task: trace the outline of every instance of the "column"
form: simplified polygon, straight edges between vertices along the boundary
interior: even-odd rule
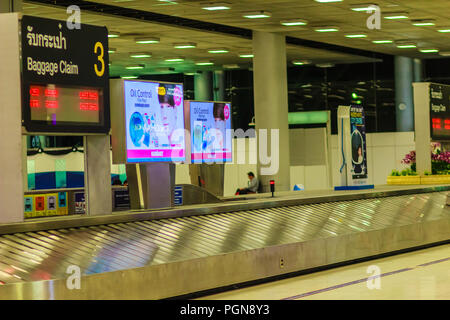
[[[413,59],[396,55],[395,60],[395,84],[396,106],[396,118],[397,132],[414,131],[414,114],[413,93],[412,82],[413,84],[414,74]]]
[[[203,72],[194,76],[194,88],[195,100],[208,101],[212,101],[213,99],[212,89],[213,85],[213,81],[212,72],[208,71],[203,71]]]
[[[1,205],[0,210],[0,224],[20,222],[24,220],[24,156],[22,129],[21,99],[20,63],[19,40],[18,33],[19,27],[17,14],[2,14],[21,10],[20,9],[19,3],[4,0],[0,0],[0,40],[2,44],[2,48],[8,48],[0,51],[0,95],[1,99],[0,108],[0,148],[2,152],[0,155],[0,201]],[[16,7],[11,5],[16,3]]]
[[[225,101],[225,72],[222,70],[216,70],[218,71],[214,71],[214,101]]]
[[[423,80],[423,67],[422,60],[417,58],[413,60],[414,76],[414,82],[422,82]]]
[[[288,112],[287,73],[285,36],[277,34],[264,32],[253,31],[253,71],[254,83],[255,127],[257,132],[259,156],[258,165],[258,177],[263,186],[263,191],[268,193],[269,187],[269,182],[271,179],[275,180],[276,187],[276,191],[286,191],[290,189],[290,168]],[[268,133],[268,145],[266,149],[269,156],[272,155],[272,164],[278,160],[278,170],[272,174],[267,175],[262,173],[271,165],[263,165],[261,162],[261,129],[267,129]],[[273,146],[271,142],[271,129],[278,130],[279,139]],[[278,153],[278,159],[275,157]]]
[[[96,215],[106,215],[112,213],[112,199],[111,176],[110,140],[109,135],[93,135],[84,137],[85,179],[85,188],[86,210],[87,215],[93,216]]]

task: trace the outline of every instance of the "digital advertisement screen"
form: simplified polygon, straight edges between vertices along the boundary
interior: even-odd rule
[[[230,103],[218,102],[206,102],[190,101],[190,114],[191,136],[191,162],[195,163],[210,162],[232,162],[232,143],[231,134],[227,134],[231,129],[231,107]]]
[[[164,83],[137,81],[124,81],[125,108],[127,159],[127,163],[154,162],[180,162],[185,161],[185,142],[184,121],[183,86],[179,84]]]
[[[62,122],[91,123],[100,123],[99,111],[103,109],[103,93],[101,89],[91,89],[75,87],[66,87],[48,84],[50,85],[29,85],[29,105],[32,121],[44,121],[55,125]]]

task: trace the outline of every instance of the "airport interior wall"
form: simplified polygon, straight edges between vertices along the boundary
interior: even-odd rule
[[[80,152],[73,152],[62,156],[55,156],[42,153],[28,157],[28,175],[29,189],[45,189],[63,187],[84,187],[84,155]],[[377,185],[386,184],[386,178],[393,169],[402,170],[408,166],[400,162],[406,154],[415,149],[414,138],[414,132],[394,132],[390,133],[367,133],[367,148],[369,179],[369,183]],[[246,186],[248,180],[246,175],[248,171],[257,172],[256,165],[252,159],[249,147],[254,142],[253,138],[234,139],[233,154],[233,163],[225,164],[225,177],[224,196],[233,196],[237,187]],[[295,184],[302,184],[306,190],[328,189],[326,164],[317,165],[290,165],[291,191]],[[337,135],[331,135],[331,152],[333,179],[333,185],[337,185],[339,178],[340,161],[339,157]],[[189,169],[189,164],[177,164],[176,173],[176,184],[190,184]],[[119,177],[123,183],[126,178],[125,165],[112,165],[112,178]],[[309,143],[305,152],[314,153],[320,153],[324,148],[322,144]],[[238,147],[237,140],[246,144]],[[311,150],[315,147],[319,150]]]

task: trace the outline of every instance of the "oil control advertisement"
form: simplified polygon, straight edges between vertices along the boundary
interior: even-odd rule
[[[179,84],[136,81],[125,81],[124,84],[127,160],[128,163],[152,162],[178,162],[185,161],[185,140],[184,121],[183,98],[183,86]]]

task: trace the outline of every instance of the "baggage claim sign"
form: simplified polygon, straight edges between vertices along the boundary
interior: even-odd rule
[[[27,16],[23,16],[21,30],[22,52],[22,95],[23,123],[28,133],[59,133],[64,134],[75,133],[107,134],[110,130],[108,32],[106,28],[83,24],[80,29],[68,29],[65,21],[46,19]]]

